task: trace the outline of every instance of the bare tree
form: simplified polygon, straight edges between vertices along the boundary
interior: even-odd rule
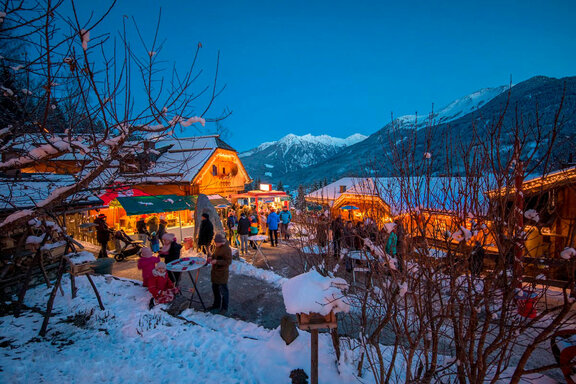
[[[53,221],[60,231],[50,235],[51,240],[66,239],[68,251],[74,251],[76,246],[67,233],[60,215],[67,205],[85,197],[84,191],[104,186],[119,177],[123,166],[130,164],[139,166],[138,161],[146,158],[144,168],[149,167],[159,152],[146,145],[147,141],[172,136],[178,126],[185,127],[223,119],[227,113],[214,118],[206,117],[223,87],[218,86],[218,57],[213,79],[205,86],[197,86],[202,71],[197,68],[197,60],[202,47],[200,42],[190,56],[190,66],[184,74],[174,69],[165,70],[161,59],[163,45],[159,34],[160,15],[156,24],[152,42],[145,41],[135,20],[124,17],[120,31],[102,31],[103,21],[108,17],[115,3],[97,13],[83,15],[78,12],[74,1],[70,2],[71,13],[66,14],[64,0],[43,0],[29,4],[23,1],[6,0],[0,4],[0,48],[3,52],[0,104],[1,112],[0,143],[2,147],[0,173],[4,174],[4,186],[10,193],[2,197],[2,204],[12,208],[12,213],[0,219],[0,228],[4,233],[23,232],[25,238],[39,229],[29,229],[36,219]],[[72,178],[62,177],[58,183],[46,183],[53,188],[49,196],[33,200],[32,205],[24,209],[14,202],[14,194],[22,180],[23,173],[40,169],[53,173],[70,173]],[[49,168],[50,160],[63,157],[74,161],[74,166],[67,170]],[[26,279],[20,298],[21,303],[28,283]],[[30,265],[38,265],[38,254]],[[138,41],[129,40],[135,32]],[[41,246],[48,240],[49,236],[44,236]],[[53,179],[53,175],[47,175],[46,181]]]

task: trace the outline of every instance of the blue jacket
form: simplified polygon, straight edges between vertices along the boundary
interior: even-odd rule
[[[278,230],[278,227],[280,219],[279,217],[275,212],[271,212],[268,216],[267,220],[268,228],[271,230]]]
[[[292,215],[290,211],[283,211],[285,210],[281,211],[279,215],[280,221],[284,224],[289,224],[291,221]]]

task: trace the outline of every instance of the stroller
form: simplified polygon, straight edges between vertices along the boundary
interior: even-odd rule
[[[114,256],[115,260],[119,262],[124,261],[128,257],[134,255],[140,254],[141,250],[143,246],[140,242],[132,240],[123,230],[119,230],[115,232],[115,238],[124,244],[119,250],[114,251]]]

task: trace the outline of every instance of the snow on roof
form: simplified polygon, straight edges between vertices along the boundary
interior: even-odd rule
[[[335,313],[342,312],[348,312],[350,308],[350,304],[346,301],[342,291],[348,289],[348,284],[343,278],[331,278],[320,275],[316,270],[313,269],[306,273],[298,275],[286,281],[282,286],[282,290],[286,311],[291,314],[304,313],[318,313],[322,315],[326,315],[332,311]]]
[[[367,188],[362,186],[370,179],[366,178],[344,177],[324,187],[310,193],[305,197],[314,200],[321,200],[329,202],[338,199],[343,192],[341,191],[343,190],[350,194],[350,190],[357,191],[353,193],[357,193],[362,190]],[[352,189],[358,185],[359,189]]]
[[[136,178],[141,181],[170,182],[180,181],[191,182],[217,149],[222,149],[236,152],[233,148],[220,139],[218,135],[211,135],[209,136],[162,139],[155,144],[157,148],[173,145],[168,151],[160,156],[153,167],[143,174],[139,174],[133,175],[125,174],[124,177],[132,179]]]
[[[20,179],[6,178],[0,179],[0,210],[6,210],[10,211],[34,207],[51,196],[56,189],[72,186],[76,183],[76,179],[71,175],[43,174],[23,174]],[[89,192],[81,191],[66,199],[66,204],[80,204],[84,203],[101,204],[102,202],[98,197]]]
[[[306,198],[312,201],[324,201],[330,204],[344,194],[355,194],[369,196],[379,195],[391,208],[393,214],[399,214],[407,211],[406,200],[410,201],[411,208],[421,208],[443,210],[454,207],[457,199],[464,198],[468,200],[472,197],[470,189],[465,186],[469,179],[461,177],[432,177],[417,176],[408,178],[391,177],[375,178],[358,178],[346,177],[324,187],[307,195]],[[478,199],[483,202],[483,193],[479,193]],[[485,186],[482,192],[487,191],[489,186]]]

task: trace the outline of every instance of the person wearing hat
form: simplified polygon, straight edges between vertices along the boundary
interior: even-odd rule
[[[161,262],[160,258],[153,255],[153,253],[151,249],[147,247],[143,247],[141,251],[139,261],[138,259],[137,268],[142,271],[143,285],[144,287],[148,287],[148,281],[152,278],[156,263]]]
[[[182,246],[181,244],[178,244],[176,237],[173,233],[165,233],[162,237],[163,248],[160,250],[159,255],[164,257],[164,262],[168,263],[172,262],[180,258]],[[170,271],[168,275],[171,281],[177,284],[179,280],[180,274],[175,274]]]
[[[214,297],[214,301],[212,306],[208,308],[208,310],[222,314],[227,314],[229,303],[229,292],[227,284],[229,277],[229,267],[232,262],[232,254],[230,246],[227,244],[225,236],[219,232],[214,238],[215,250],[211,258],[208,258],[208,263],[210,263],[212,267],[211,272],[212,289]]]
[[[152,272],[152,276],[148,281],[148,289],[152,296],[149,305],[150,310],[155,304],[168,303],[173,302],[175,295],[179,292],[178,290],[168,276],[165,262],[158,262],[155,268]]]
[[[101,249],[99,253],[99,258],[108,258],[107,245],[111,235],[112,231],[108,226],[106,220],[106,214],[99,214],[97,218],[93,221],[96,225],[97,241],[101,244]]]
[[[203,213],[201,216],[201,221],[199,231],[197,244],[199,249],[208,256],[209,249],[210,244],[211,245],[214,235],[214,228],[212,223],[210,220],[208,213]]]

